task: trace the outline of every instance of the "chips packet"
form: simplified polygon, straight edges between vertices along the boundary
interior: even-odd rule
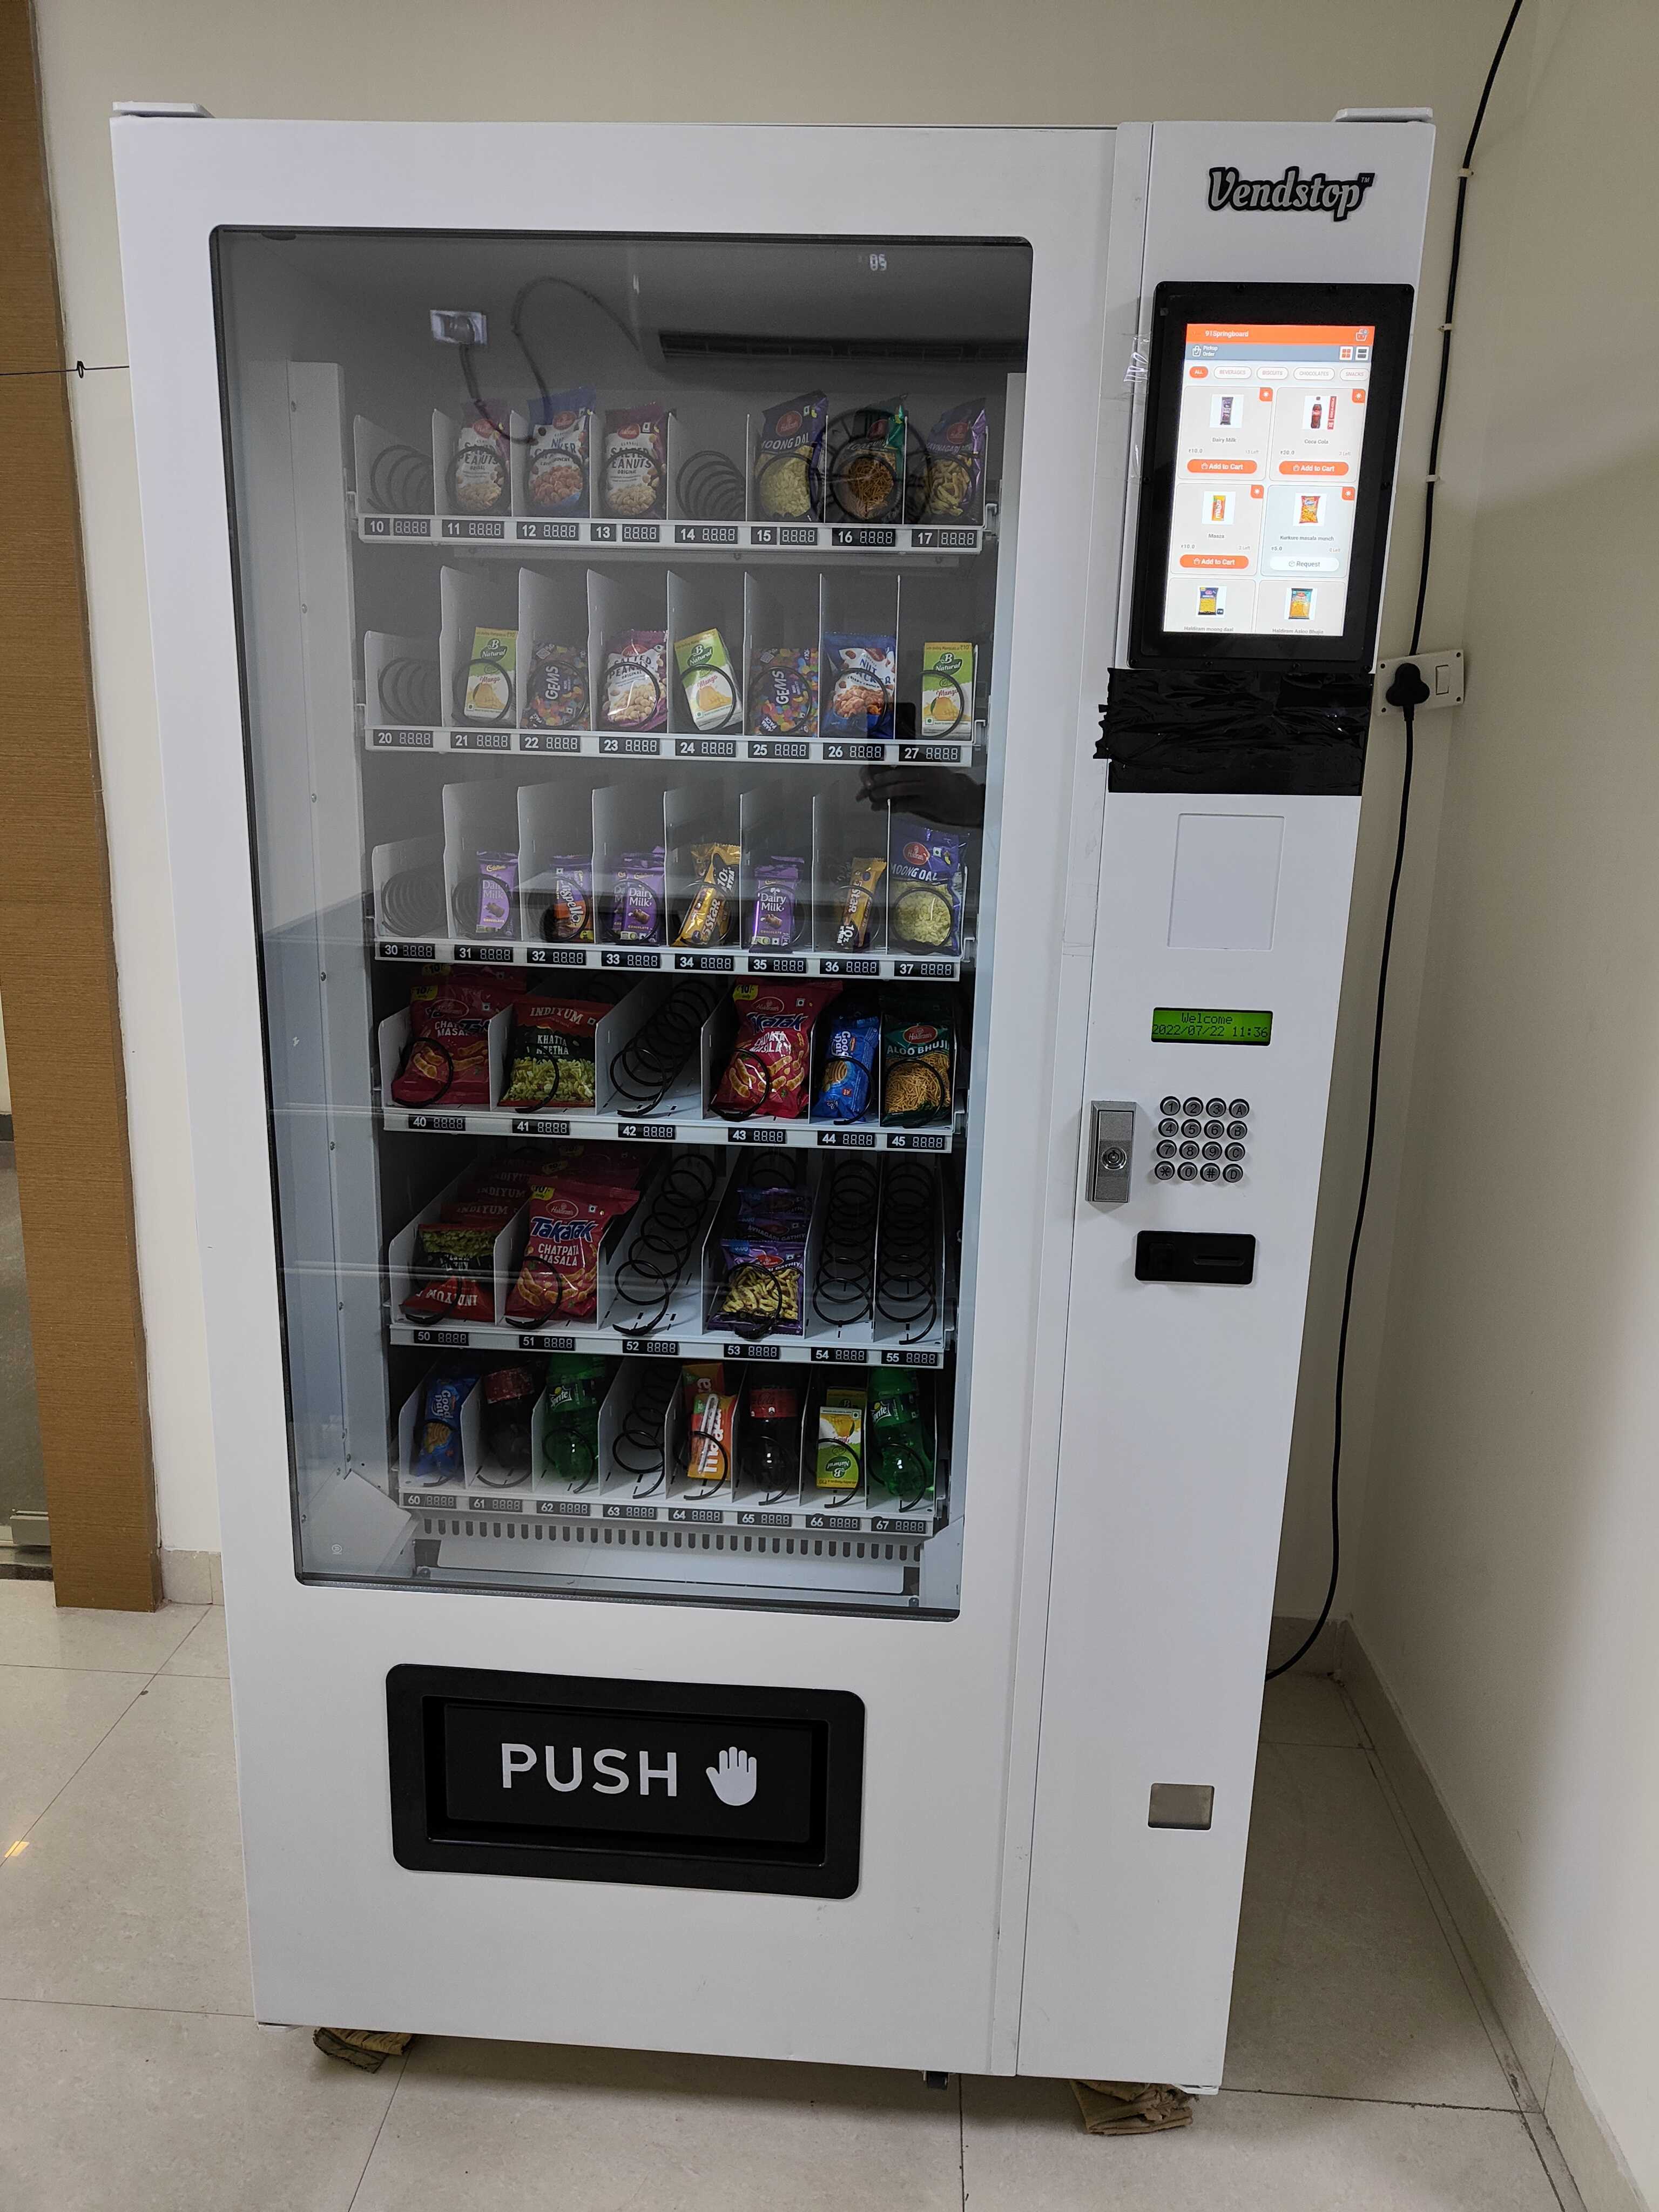
[[[870,1109],[874,1092],[881,1032],[880,1015],[872,1005],[851,1003],[839,1009],[828,1033],[811,1112],[812,1121],[842,1123],[860,1121]]]
[[[889,405],[856,408],[836,418],[830,428],[829,519],[856,524],[880,524],[901,520],[904,497],[907,420],[902,403]]]
[[[981,516],[987,445],[987,419],[984,399],[976,398],[950,407],[937,419],[926,439],[926,464],[920,480],[920,499],[913,520],[977,524]]]
[[[879,883],[888,869],[886,859],[878,856],[853,860],[850,878],[836,931],[836,946],[840,951],[861,951],[870,945]]]
[[[795,943],[800,930],[797,890],[807,866],[803,860],[775,854],[756,866],[748,943],[752,949],[785,950]]]
[[[495,724],[507,721],[513,714],[515,695],[517,631],[478,625],[473,632],[472,651],[461,686],[465,720]]]
[[[893,734],[896,684],[896,640],[890,635],[830,633],[823,640],[826,697],[822,722],[822,734],[887,739]]]
[[[592,387],[582,386],[544,397],[537,402],[526,467],[526,488],[528,504],[536,514],[579,515],[586,513],[591,412],[596,398]]]
[[[894,814],[890,829],[890,872],[889,902],[889,943],[943,955],[961,954],[966,883],[963,832],[926,823],[913,817]]]
[[[632,1210],[637,1194],[617,1191],[588,1194],[560,1181],[532,1198],[528,1238],[520,1267],[506,1305],[506,1318],[513,1326],[534,1329],[557,1321],[591,1320],[596,1313],[599,1245],[611,1221]]]
[[[974,716],[975,648],[970,643],[931,643],[923,645],[919,735],[923,738],[945,738],[972,726]]]
[[[460,426],[449,469],[449,489],[454,510],[461,515],[481,515],[505,511],[510,502],[511,488],[507,440],[491,422],[479,420]]]
[[[447,1367],[434,1370],[424,1383],[409,1473],[411,1479],[434,1484],[460,1480],[464,1474],[461,1425],[462,1409],[480,1381],[477,1370]]]
[[[732,932],[738,896],[740,848],[736,843],[708,843],[691,846],[691,860],[696,887],[683,917],[674,943],[684,946],[713,947],[726,942]]]
[[[803,1334],[802,1278],[805,1256],[805,1234],[799,1238],[738,1237],[723,1239],[721,1247],[726,1272],[716,1304],[715,1319],[741,1338],[757,1338],[775,1334]]]
[[[601,688],[601,726],[611,730],[641,731],[661,730],[666,723],[666,637],[664,632],[630,629],[606,646]]]
[[[493,1269],[494,1245],[497,1230],[490,1226],[468,1227],[439,1221],[422,1224],[417,1231],[410,1267],[411,1291],[403,1301],[401,1311],[409,1321],[492,1325],[495,1316]]]
[[[410,1002],[410,1036],[398,1069],[389,1085],[392,1100],[399,1106],[421,1109],[441,1100],[453,1107],[487,1107],[489,1103],[489,1023],[493,1015],[511,1006],[521,986],[497,978],[458,975],[446,969],[414,986]]]
[[[882,1030],[882,1120],[884,1126],[921,1127],[949,1121],[952,1107],[953,1009],[948,999],[921,994],[893,992],[884,1004]]]
[[[599,1020],[612,1009],[610,998],[574,987],[568,993],[526,994],[515,1006],[507,1081],[501,1104],[514,1109],[541,1109],[554,1103],[591,1108],[595,1101],[595,1034]]]
[[[821,502],[822,455],[827,408],[827,396],[816,391],[781,403],[765,412],[755,449],[753,469],[754,514],[759,519],[806,522],[817,519]]]
[[[611,940],[619,945],[659,945],[663,940],[665,898],[664,880],[665,848],[657,846],[648,853],[634,853],[620,855],[614,870],[611,906]]]
[[[632,520],[662,519],[666,514],[666,411],[659,404],[610,410],[605,416],[602,461],[602,505],[605,514]]]
[[[528,726],[552,729],[580,729],[586,724],[589,696],[586,647],[546,642],[535,647],[525,686],[524,720]]]
[[[811,1030],[817,1016],[840,992],[840,983],[823,981],[784,986],[769,983],[741,983],[733,988],[732,999],[738,1018],[732,1050],[711,1102],[714,1111],[726,1118],[800,1119],[806,1109]]]
[[[817,726],[818,681],[818,652],[815,646],[799,647],[758,647],[750,655],[747,724],[751,735],[814,735]]]
[[[709,629],[676,641],[674,653],[688,708],[698,732],[717,732],[736,726],[740,707],[738,684],[723,638],[717,629]]]

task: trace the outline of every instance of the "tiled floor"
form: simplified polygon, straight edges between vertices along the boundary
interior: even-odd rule
[[[1522,2109],[1347,1706],[1329,1682],[1292,1678],[1269,1691],[1225,2089],[1181,2134],[1115,2142],[1085,2136],[1065,2084],[969,2079],[940,2095],[912,2077],[878,2072],[428,2039],[374,2077],[321,2058],[301,2032],[258,2029],[249,2014],[222,1613],[177,1605],[151,1617],[55,1613],[47,1585],[0,1581],[0,1847],[25,1843],[0,1865],[0,2201],[9,2212],[1578,2212],[1540,2119]]]

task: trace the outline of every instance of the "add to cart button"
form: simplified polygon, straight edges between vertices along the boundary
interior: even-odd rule
[[[1349,474],[1349,464],[1345,461],[1324,461],[1315,459],[1302,459],[1283,460],[1279,464],[1279,473],[1285,477],[1340,477]]]
[[[1187,465],[1188,472],[1195,474],[1246,476],[1256,473],[1257,463],[1253,459],[1191,459]]]
[[[1180,556],[1179,564],[1183,569],[1242,570],[1249,567],[1249,556],[1245,555],[1217,555],[1188,554]]]

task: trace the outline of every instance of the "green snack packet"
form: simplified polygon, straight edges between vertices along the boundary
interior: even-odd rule
[[[516,630],[480,627],[474,629],[472,652],[462,681],[464,719],[498,725],[511,720],[515,705]]]

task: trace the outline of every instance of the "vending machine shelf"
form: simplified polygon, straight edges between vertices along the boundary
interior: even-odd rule
[[[744,951],[698,952],[672,947],[628,947],[554,945],[512,940],[489,943],[464,939],[398,939],[376,938],[374,956],[382,962],[468,964],[486,968],[595,969],[632,973],[706,973],[738,977],[763,975],[811,976],[866,981],[896,980],[953,981],[973,969],[971,939],[963,957],[928,959],[890,952],[848,955],[813,951],[768,955]]]
[[[803,1119],[730,1121],[695,1115],[625,1115],[574,1109],[565,1112],[516,1112],[501,1108],[453,1111],[385,1106],[380,1114],[386,1129],[418,1133],[489,1135],[561,1140],[584,1139],[832,1152],[885,1152],[939,1155],[958,1148],[965,1135],[966,1112],[960,1109],[949,1128],[886,1127],[870,1121],[830,1124]]]
[[[982,722],[970,741],[763,738],[745,735],[690,736],[663,732],[642,736],[607,732],[500,729],[473,726],[426,726],[376,724],[365,727],[364,749],[373,754],[397,756],[447,754],[619,760],[694,760],[761,762],[810,767],[829,764],[965,767],[985,740]]]
[[[904,525],[865,526],[659,520],[639,522],[365,513],[357,518],[357,536],[365,544],[439,544],[473,554],[575,553],[684,555],[720,557],[756,554],[788,559],[805,555],[919,556],[933,564],[980,553],[994,532],[979,526]]]

